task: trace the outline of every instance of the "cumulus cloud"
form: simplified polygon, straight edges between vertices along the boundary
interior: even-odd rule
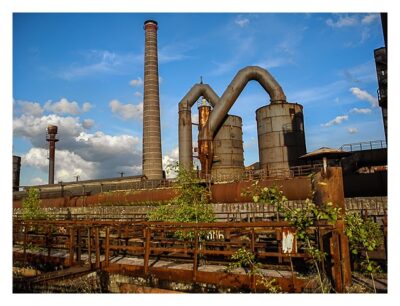
[[[76,115],[89,111],[91,108],[91,104],[88,102],[83,103],[82,107],[79,107],[79,104],[75,101],[69,102],[66,98],[62,98],[61,100],[56,102],[48,101],[46,102],[44,106],[44,110],[55,113],[56,114],[65,114]]]
[[[348,133],[353,134],[358,133],[358,129],[357,128],[353,128],[349,127],[350,128],[347,128]]]
[[[13,120],[14,137],[22,137],[26,139],[31,143],[32,147],[22,160],[23,164],[33,167],[42,171],[43,177],[47,177],[48,165],[47,152],[48,148],[48,144],[45,139],[46,129],[49,124],[58,125],[58,137],[59,141],[56,146],[56,178],[65,181],[73,180],[74,176],[79,175],[81,180],[114,177],[118,176],[118,172],[123,172],[127,175],[135,175],[141,173],[141,142],[139,138],[129,135],[122,135],[112,136],[99,131],[90,134],[85,131],[94,125],[94,121],[90,119],[86,119],[82,121],[77,117],[65,117],[53,114],[40,117],[36,117],[31,114],[23,114]],[[38,180],[30,183],[40,183]]]
[[[82,126],[86,129],[90,129],[92,126],[93,128],[93,126],[95,122],[93,119],[84,119],[82,122]]]
[[[378,99],[374,97],[366,91],[362,90],[361,89],[356,87],[351,87],[353,88],[350,88],[351,93],[355,96],[360,100],[369,102],[373,108],[378,106]]]
[[[368,108],[354,108],[349,111],[353,113],[363,114],[367,114],[371,113],[372,110]]]
[[[247,25],[248,23],[249,25],[250,20],[247,18],[242,17],[244,16],[239,15],[239,17],[238,15],[234,21],[235,23],[236,24],[241,27],[243,27]]]
[[[131,119],[138,119],[138,120],[142,119],[143,113],[143,104],[142,102],[136,105],[130,104],[123,104],[117,100],[113,99],[109,104],[109,108],[110,107],[112,112],[115,114],[120,118],[124,120]]]
[[[75,153],[67,150],[57,150],[55,157],[55,181],[72,181],[75,175],[79,175],[83,179],[89,179],[96,175],[96,168],[100,166],[93,162],[84,160],[84,159]],[[23,155],[22,159],[22,163],[27,166],[31,166],[39,169],[47,173],[48,168],[47,150],[42,148],[31,148],[27,154]],[[42,183],[38,179],[36,183]]]
[[[43,179],[39,177],[35,177],[31,179],[30,184],[33,185],[41,185],[48,184],[46,183],[48,182]]]
[[[143,85],[143,81],[142,78],[138,77],[137,79],[134,79],[129,82],[130,85],[134,87],[138,87]]]
[[[368,25],[372,23],[379,18],[379,14],[373,13],[367,15],[362,18],[361,23],[365,25]]]
[[[163,168],[167,170],[166,173],[167,178],[172,178],[176,177],[177,173],[173,171],[169,170],[168,172],[168,166],[172,165],[179,160],[179,148],[177,145],[176,147],[166,154],[165,153],[162,160]]]
[[[341,124],[343,121],[348,120],[348,115],[341,115],[343,116],[338,116],[335,118],[324,124],[321,124],[321,126],[325,127],[329,127],[335,125]]]
[[[333,28],[340,28],[344,27],[353,26],[357,24],[358,23],[358,19],[355,15],[351,16],[345,15],[339,15],[337,19],[335,20],[334,20],[331,18],[327,19],[326,22],[327,25]]]
[[[35,117],[41,116],[42,115],[44,111],[40,104],[41,103],[26,101],[17,100],[14,102],[18,107],[19,105],[20,110],[19,111],[25,114],[29,114]]]

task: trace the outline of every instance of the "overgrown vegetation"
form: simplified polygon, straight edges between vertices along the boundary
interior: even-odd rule
[[[215,221],[215,217],[213,209],[211,205],[209,205],[210,194],[208,188],[197,178],[196,173],[192,170],[187,170],[175,163],[174,165],[170,166],[170,170],[175,171],[177,174],[175,186],[178,188],[178,195],[171,201],[168,204],[159,206],[147,214],[150,221],[179,222],[211,222]],[[185,238],[184,235],[180,234],[181,238]]]
[[[36,188],[29,188],[27,197],[23,199],[22,204],[22,216],[24,220],[43,219],[47,219],[48,217],[47,213],[43,210],[40,206],[41,203],[39,190]]]
[[[249,251],[244,248],[241,248],[235,252],[231,257],[232,261],[226,269],[227,272],[231,272],[237,268],[244,268],[247,275],[251,276],[258,277],[256,284],[261,284],[264,288],[266,292],[273,293],[277,293],[282,292],[282,288],[277,284],[276,278],[266,278],[263,273],[261,269],[261,264],[255,261],[255,255]]]
[[[361,272],[370,276],[373,284],[374,292],[376,292],[374,274],[381,272],[380,266],[374,261],[369,258],[369,253],[378,249],[383,243],[383,234],[379,225],[370,218],[363,219],[359,214],[349,214],[345,216],[346,227],[345,231],[349,241],[351,252],[359,265]]]
[[[321,272],[318,264],[325,259],[326,253],[320,250],[316,245],[312,243],[312,237],[308,231],[309,227],[315,225],[315,222],[319,220],[324,220],[331,224],[336,223],[341,209],[334,207],[332,203],[327,203],[319,207],[309,199],[305,200],[305,205],[301,208],[290,207],[288,204],[287,199],[279,188],[275,186],[261,188],[257,181],[243,194],[247,195],[251,195],[254,202],[269,205],[276,207],[277,213],[277,219],[283,218],[287,222],[296,229],[296,237],[298,242],[303,242],[304,250],[310,255],[318,277],[321,291],[324,293],[330,289],[326,287],[325,277]]]

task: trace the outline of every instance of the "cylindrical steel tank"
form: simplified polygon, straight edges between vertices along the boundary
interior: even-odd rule
[[[20,156],[17,156],[13,155],[13,191],[19,191],[20,179],[21,158]]]
[[[302,105],[295,103],[282,103],[278,104],[271,104],[260,108],[256,110],[256,116],[258,136],[259,152],[259,158],[261,169],[276,170],[278,169],[287,170],[291,167],[299,164],[298,158],[306,153],[303,113],[303,109]]]
[[[227,115],[222,125],[216,134],[213,140],[213,148],[214,152],[211,172],[213,179],[233,178],[243,172],[244,168],[244,164],[242,130],[242,121],[241,117],[232,115]]]
[[[160,115],[159,96],[158,54],[157,47],[157,33],[158,25],[156,21],[148,20],[144,23],[145,35],[145,48],[144,71],[144,84],[143,107],[143,162],[142,166],[143,174],[149,179],[163,179],[162,163],[161,140]]]

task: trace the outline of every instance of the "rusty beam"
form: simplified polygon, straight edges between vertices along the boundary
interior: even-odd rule
[[[69,231],[69,264],[71,267],[74,263],[74,228],[70,228]]]
[[[198,250],[199,238],[199,234],[197,230],[194,235],[195,235],[194,251],[193,254],[193,281],[196,282],[197,271],[198,267]]]
[[[108,226],[106,229],[105,246],[105,258],[104,263],[105,267],[107,267],[109,266],[110,254],[110,229]]]
[[[144,274],[146,275],[148,274],[149,264],[149,260],[151,249],[150,250],[150,245],[151,233],[150,228],[147,227],[145,230],[145,234],[144,251]]]
[[[95,260],[95,268],[98,269],[100,268],[100,245],[99,232],[99,228],[97,227],[95,227],[95,255],[96,259]]]

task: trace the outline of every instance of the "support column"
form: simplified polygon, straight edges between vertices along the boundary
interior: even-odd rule
[[[344,226],[345,206],[343,182],[342,169],[341,167],[328,167],[325,171],[321,171],[316,174],[313,181],[314,201],[318,206],[330,202],[336,207],[341,208],[340,214],[336,223],[336,230],[337,236],[334,240],[335,247],[338,247],[339,256],[337,260],[334,260],[334,264],[340,264],[341,277],[340,279],[341,285],[337,284],[336,287],[344,289],[347,286],[351,286],[351,272],[348,239],[344,232]],[[333,236],[335,237],[335,232]]]

